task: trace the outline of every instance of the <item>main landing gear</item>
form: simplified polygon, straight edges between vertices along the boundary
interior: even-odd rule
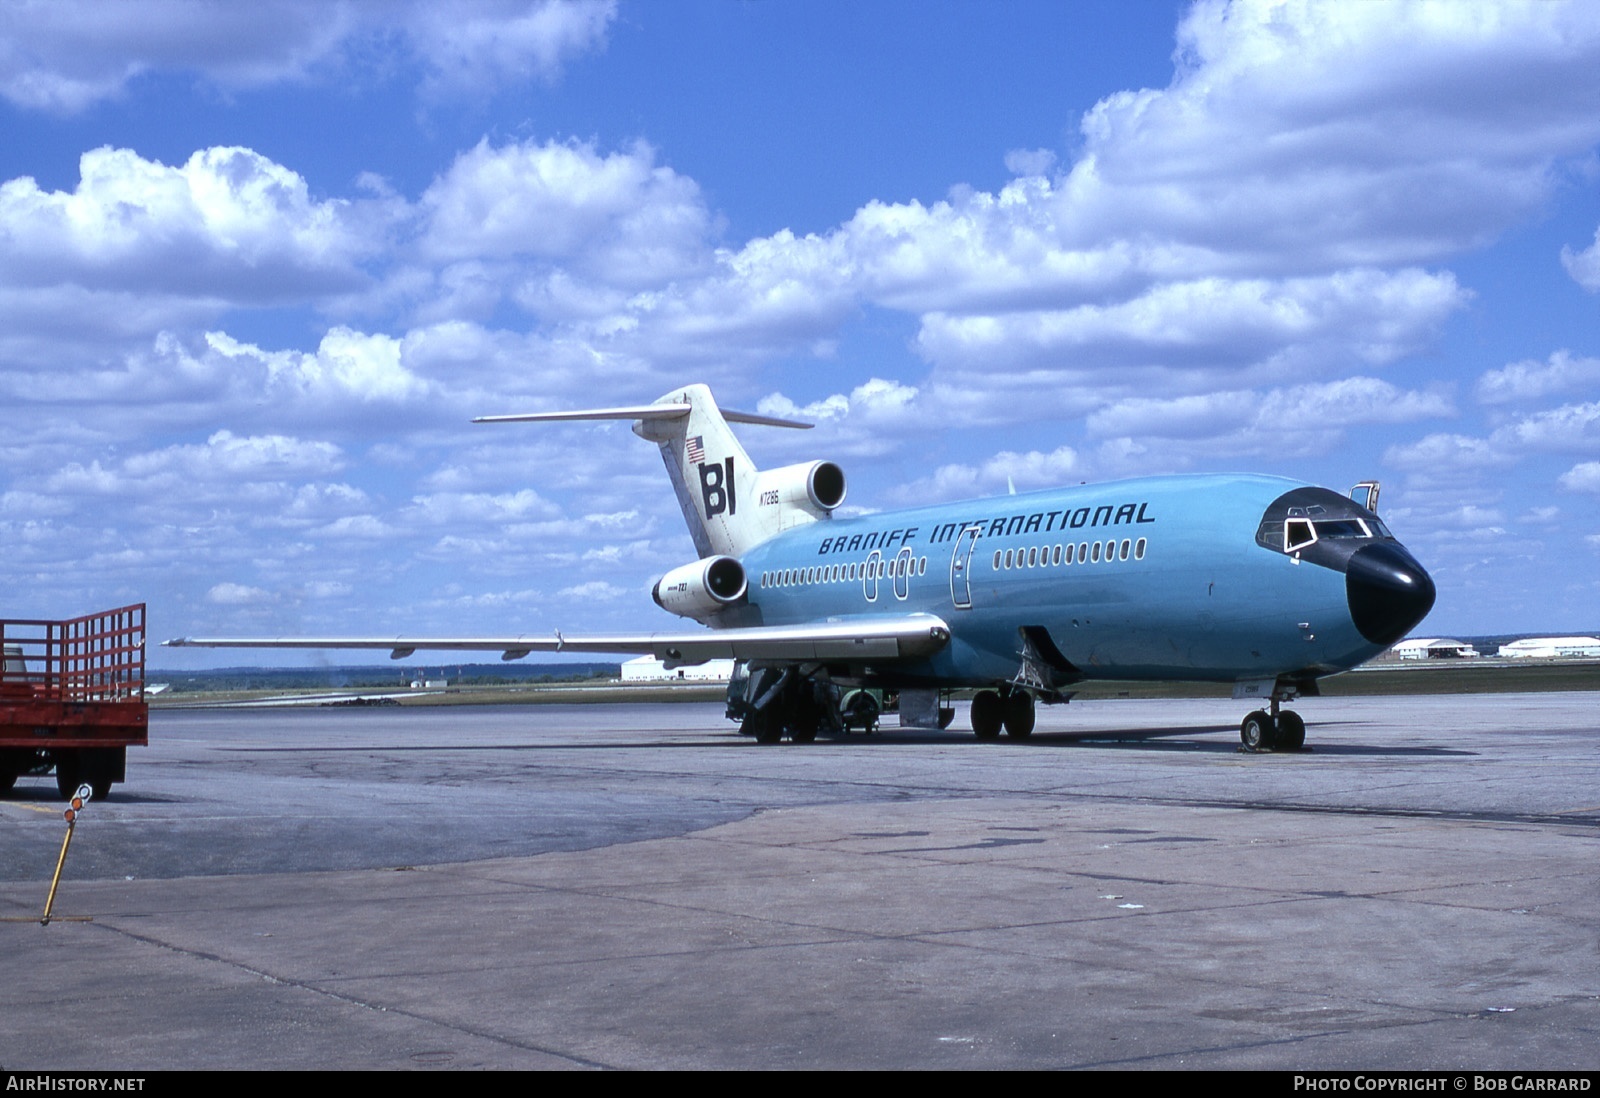
[[[778,743],[786,738],[795,743],[811,743],[821,733],[835,735],[844,732],[837,702],[837,691],[827,683],[813,680],[802,668],[763,668],[753,673],[741,690],[738,711],[742,714],[740,732],[764,744]],[[730,716],[735,708],[730,705]]]
[[[1240,728],[1241,750],[1249,752],[1294,751],[1305,750],[1305,723],[1298,714],[1290,710],[1280,710],[1280,699],[1275,694],[1270,701],[1270,712],[1258,710],[1250,713],[1242,720]]]
[[[1025,689],[1007,688],[1004,693],[990,690],[979,691],[974,697],[971,706],[971,724],[977,739],[998,739],[1002,729],[1013,739],[1026,739],[1034,730],[1036,718],[1033,696]]]

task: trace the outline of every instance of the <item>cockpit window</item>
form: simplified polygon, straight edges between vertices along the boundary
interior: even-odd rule
[[[1292,553],[1311,545],[1317,540],[1317,533],[1313,528],[1312,523],[1304,519],[1292,518],[1285,522],[1284,549],[1285,553]]]
[[[1303,561],[1337,569],[1355,553],[1374,541],[1392,539],[1392,535],[1375,514],[1353,501],[1321,487],[1304,486],[1290,490],[1273,501],[1262,514],[1256,533],[1256,543],[1263,548]]]
[[[1318,538],[1370,538],[1372,535],[1360,518],[1333,520],[1319,520],[1314,525]]]

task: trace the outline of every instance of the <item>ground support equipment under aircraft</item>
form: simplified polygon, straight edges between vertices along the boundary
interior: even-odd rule
[[[0,619],[0,793],[9,790],[21,775],[55,773],[57,790],[68,799],[82,782],[90,784],[97,799],[106,796],[113,784],[125,780],[126,748],[148,743],[148,712],[144,687],[145,605],[138,604],[67,620]]]

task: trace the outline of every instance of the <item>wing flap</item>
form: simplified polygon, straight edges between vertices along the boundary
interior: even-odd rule
[[[418,637],[178,638],[164,642],[167,647],[390,650],[391,658],[404,659],[418,650],[500,652],[503,659],[517,659],[534,652],[616,653],[654,656],[670,666],[702,663],[717,658],[790,662],[913,658],[932,654],[949,642],[949,627],[935,615],[914,614],[896,617],[674,633],[622,634],[566,637],[558,633],[553,636],[424,638]]]

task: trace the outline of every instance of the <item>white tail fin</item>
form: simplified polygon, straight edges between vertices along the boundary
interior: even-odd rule
[[[688,412],[669,418],[641,419],[632,430],[641,437],[657,443],[699,556],[739,555],[760,539],[747,530],[748,518],[758,509],[757,480],[758,472],[727,424],[708,387],[697,383],[661,397],[655,404],[686,408]]]
[[[699,556],[738,555],[788,527],[824,517],[844,498],[843,472],[830,462],[816,462],[760,473],[728,426],[728,421],[808,429],[809,423],[719,409],[707,385],[693,384],[671,392],[649,405],[565,412],[481,417],[473,422],[611,419],[635,420],[634,433],[658,445]]]

